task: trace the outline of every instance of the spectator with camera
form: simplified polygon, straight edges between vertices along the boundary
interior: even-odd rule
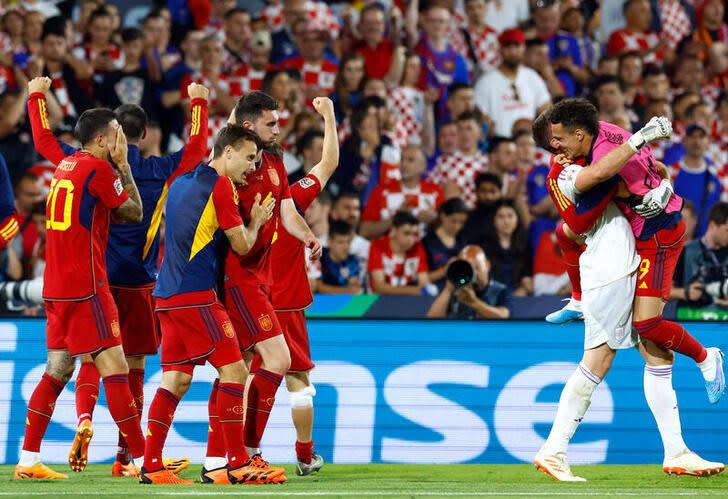
[[[717,202],[711,209],[708,216],[707,229],[703,237],[688,242],[685,246],[676,270],[676,281],[671,293],[672,298],[683,299],[693,306],[713,306],[728,307],[728,202]]]
[[[489,264],[484,251],[480,247],[473,245],[467,245],[460,251],[459,258],[450,263],[447,270],[447,281],[443,289],[433,303],[427,313],[427,318],[470,319],[506,319],[510,318],[511,294],[504,284],[489,278]]]

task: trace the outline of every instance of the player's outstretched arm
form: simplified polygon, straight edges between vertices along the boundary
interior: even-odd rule
[[[275,199],[270,198],[261,203],[261,195],[258,193],[251,208],[250,222],[247,226],[241,225],[224,231],[234,252],[241,256],[247,254],[253,247],[256,241],[260,227],[263,225],[272,217],[275,205]]]
[[[28,84],[28,91],[29,95],[28,104],[28,115],[30,120],[33,139],[36,150],[45,158],[56,166],[66,156],[73,153],[74,149],[68,147],[68,150],[64,151],[51,130],[47,107],[48,105],[45,94],[49,91],[51,84],[51,79],[47,77],[35,77]]]
[[[127,155],[128,148],[126,138],[120,125],[116,133],[116,139],[113,144],[109,144],[109,148],[112,160],[117,167],[120,181],[125,192],[130,197],[112,212],[115,220],[131,223],[141,223],[143,216],[143,212],[142,203],[139,192],[131,172],[131,168],[128,162]]]
[[[321,161],[314,166],[310,173],[318,177],[322,190],[337,168],[339,161],[339,145],[333,103],[328,97],[318,97],[313,100],[313,105],[315,109],[324,119],[324,132],[323,149]]]
[[[650,142],[669,137],[672,133],[672,126],[670,120],[664,117],[654,117],[640,130],[631,136],[627,142],[612,150],[595,163],[582,170],[577,177],[575,185],[580,192],[585,192],[596,185],[609,179],[618,173],[632,157],[643,147]]]
[[[303,218],[298,212],[292,199],[287,198],[282,200],[280,213],[281,221],[285,229],[294,237],[304,243],[305,246],[311,250],[311,259],[315,260],[321,257],[322,249],[321,243],[315,236]]]
[[[189,141],[182,151],[181,157],[174,171],[167,181],[168,185],[172,183],[178,176],[182,175],[195,168],[200,162],[204,160],[207,149],[208,133],[208,113],[209,91],[205,86],[191,81],[187,88],[188,94],[190,98],[190,124]],[[171,157],[177,156],[177,153]]]

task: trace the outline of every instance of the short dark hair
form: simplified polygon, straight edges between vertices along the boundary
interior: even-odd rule
[[[93,11],[90,15],[87,23],[90,25],[95,19],[103,17],[113,17],[112,15],[105,6],[101,5]]]
[[[495,136],[489,139],[487,150],[488,154],[494,153],[502,144],[509,143],[513,143],[515,140],[509,137]]]
[[[267,72],[264,76],[262,81],[261,86],[262,91],[269,94],[272,86],[273,82],[277,76],[284,73],[288,74],[286,69],[274,69]]]
[[[455,121],[458,122],[473,120],[478,124],[480,124],[482,120],[482,116],[480,112],[476,110],[466,110],[456,117]]]
[[[439,209],[439,214],[444,215],[463,214],[467,214],[468,210],[467,206],[463,200],[457,197],[448,199],[442,203]]]
[[[224,21],[227,21],[237,14],[244,14],[250,16],[248,17],[252,17],[249,12],[245,9],[239,7],[235,7],[230,9],[225,12],[223,17]]]
[[[714,204],[711,208],[708,214],[708,221],[711,222],[711,221],[718,225],[722,225],[728,222],[728,203],[720,201]]]
[[[708,102],[706,102],[706,101],[702,99],[688,106],[685,110],[685,117],[689,119],[693,117],[697,109],[702,106],[709,106]]]
[[[41,179],[39,176],[29,171],[25,171],[15,182],[13,185],[13,190],[17,195],[17,190],[22,182],[26,180],[33,182],[37,182]]]
[[[316,138],[324,138],[324,133],[317,129],[308,129],[304,134],[298,142],[297,141],[296,148],[297,151],[300,155],[305,149],[310,148]]]
[[[497,186],[499,190],[502,189],[503,184],[501,179],[496,175],[492,173],[485,172],[477,175],[475,179],[475,184],[476,190],[481,184],[485,183],[489,183]]]
[[[550,109],[548,119],[551,124],[560,124],[566,129],[571,132],[580,127],[595,137],[599,132],[598,112],[595,106],[585,99],[581,98],[567,98],[557,103]]]
[[[406,210],[399,210],[393,215],[392,220],[392,227],[398,228],[405,225],[419,225],[419,221],[410,211]]]
[[[110,122],[117,118],[115,114],[112,110],[105,108],[94,108],[86,110],[82,113],[77,122],[74,129],[74,135],[79,142],[84,146],[93,140],[99,134],[104,132],[108,126]]]
[[[234,109],[234,115],[237,124],[241,125],[245,121],[255,122],[266,110],[270,111],[274,111],[278,110],[279,106],[278,102],[271,96],[265,92],[257,91],[251,91],[239,99]]]
[[[550,129],[551,124],[549,118],[550,108],[542,112],[534,121],[532,127],[532,134],[537,146],[551,153],[555,153],[558,151],[550,145],[551,134]]]
[[[663,75],[668,76],[664,68],[661,64],[648,64],[644,66],[643,71],[642,78],[645,79],[649,77],[655,76],[659,76]]]
[[[521,129],[516,130],[512,138],[513,142],[517,142],[520,138],[524,136],[529,136],[529,138],[532,134],[529,130],[524,128],[519,128]]]
[[[340,193],[338,197],[337,197],[333,200],[332,205],[337,205],[340,200],[347,199],[355,199],[361,201],[360,195],[358,193],[348,190],[345,191]]]
[[[263,145],[259,137],[251,130],[239,125],[227,124],[221,129],[217,135],[213,151],[213,159],[219,158],[223,151],[228,145],[234,148],[238,148],[243,141],[249,141],[255,143],[258,150],[262,149]]]
[[[447,92],[448,98],[452,96],[461,90],[466,89],[473,89],[473,86],[469,84],[461,82],[456,82],[451,84],[447,88]]]
[[[137,28],[131,27],[122,29],[121,34],[121,38],[123,43],[127,43],[138,40],[144,40],[145,36],[143,32]]]
[[[618,76],[612,75],[602,75],[596,79],[592,87],[592,91],[596,92],[603,86],[611,84],[615,84],[619,87],[620,91],[624,92],[624,88],[622,80]]]
[[[148,118],[146,113],[143,108],[135,104],[123,104],[114,110],[115,115],[125,134],[129,140],[136,141],[141,139],[146,128]]]
[[[525,46],[527,49],[536,46],[542,46],[547,45],[546,41],[540,38],[536,37],[537,38],[530,38],[526,41]]]
[[[344,221],[338,220],[331,220],[329,224],[329,240],[335,235],[345,235],[343,236],[353,235],[354,231],[354,227],[350,224]]]
[[[58,15],[60,16],[54,16],[46,19],[43,25],[41,40],[45,40],[47,36],[53,35],[65,38],[65,33],[66,25],[68,21],[65,17]]]
[[[350,120],[352,130],[357,131],[367,114],[370,107],[375,107],[379,109],[386,106],[386,102],[381,97],[373,95],[362,98],[357,105],[353,108]]]

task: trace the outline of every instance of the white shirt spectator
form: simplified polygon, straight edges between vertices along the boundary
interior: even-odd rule
[[[510,28],[515,28],[522,22],[527,20],[531,17],[528,0],[490,0],[487,4],[485,23],[499,33]]]
[[[501,136],[510,137],[513,123],[521,118],[534,119],[537,111],[542,106],[548,104],[551,98],[545,83],[541,77],[533,69],[520,65],[515,80],[508,79],[500,70],[494,70],[484,75],[477,81],[474,91],[475,105],[495,122],[495,134]]]

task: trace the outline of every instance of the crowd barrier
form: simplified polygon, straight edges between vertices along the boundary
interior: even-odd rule
[[[316,387],[314,436],[316,449],[330,463],[514,463],[530,461],[547,436],[563,384],[582,355],[583,325],[550,326],[538,321],[479,322],[313,319],[308,321],[316,368],[311,375]],[[592,404],[569,449],[572,463],[660,463],[663,459],[660,440],[642,392],[643,361],[635,350],[619,352],[612,370],[594,394]],[[0,459],[5,463],[17,463],[24,430],[26,403],[45,365],[44,321],[39,319],[0,321]],[[680,406],[685,440],[691,448],[710,460],[728,460],[728,400],[713,407],[708,403],[699,371],[691,360],[679,356],[674,369],[674,382]],[[215,370],[198,367],[192,387],[180,405],[164,452],[168,457],[187,456],[195,462],[203,461],[207,428],[207,399]],[[46,462],[66,462],[75,427],[74,386],[72,381],[60,397],[41,451]],[[266,458],[273,462],[294,462],[293,443],[295,439],[287,391],[281,387],[262,445]],[[94,419],[95,435],[90,450],[91,462],[108,462],[115,456],[117,436],[101,390]],[[728,348],[725,325],[718,323],[688,323],[686,327],[706,344]],[[161,378],[157,357],[149,358],[144,392],[148,406]]]

